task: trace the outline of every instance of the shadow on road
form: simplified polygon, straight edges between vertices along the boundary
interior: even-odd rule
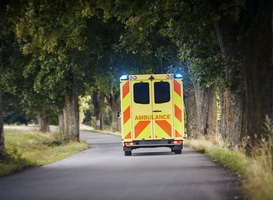
[[[132,152],[132,156],[155,156],[170,155],[175,155],[174,153],[170,151],[171,152],[165,152],[167,151],[163,152],[158,152],[158,151],[156,152]]]
[[[143,150],[140,152],[136,152],[132,151],[132,156],[154,156],[171,155],[175,155],[177,156],[181,154],[176,154],[170,150],[164,151],[156,151],[156,148],[154,151],[148,148],[147,147],[147,151]],[[191,148],[187,147],[185,147],[182,151],[182,155],[197,154],[202,154],[202,153],[195,150]]]

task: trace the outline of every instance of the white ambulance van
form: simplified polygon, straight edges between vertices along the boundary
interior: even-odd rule
[[[145,75],[124,75],[120,77],[121,109],[122,144],[125,156],[130,156],[133,149],[142,148],[165,147],[169,147],[176,154],[181,154],[183,146],[184,132],[183,105],[183,91],[182,74],[147,74]]]

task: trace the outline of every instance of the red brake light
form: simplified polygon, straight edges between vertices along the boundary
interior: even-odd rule
[[[136,143],[134,142],[125,142],[125,146],[129,146],[136,145]]]
[[[176,140],[172,141],[172,144],[182,144],[182,141],[180,140]]]

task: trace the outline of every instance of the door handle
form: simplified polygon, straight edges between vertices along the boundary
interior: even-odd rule
[[[162,112],[162,110],[153,110],[153,112]]]

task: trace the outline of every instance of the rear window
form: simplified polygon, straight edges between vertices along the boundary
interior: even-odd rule
[[[135,103],[144,104],[148,104],[150,103],[149,94],[149,83],[135,83],[133,87],[134,87],[134,101]]]
[[[154,91],[155,103],[165,103],[170,101],[170,86],[169,82],[165,82],[161,81],[163,82],[155,82],[154,85]]]

